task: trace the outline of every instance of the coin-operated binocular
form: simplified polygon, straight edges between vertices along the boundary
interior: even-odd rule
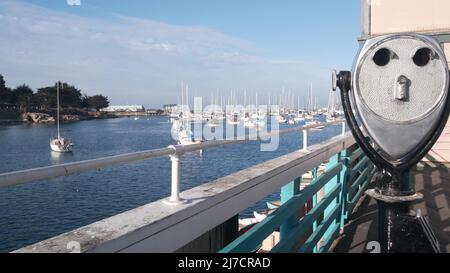
[[[376,188],[366,193],[377,200],[379,209],[379,241],[384,252],[439,252],[438,243],[428,223],[422,216],[411,214],[411,203],[422,198],[421,194],[415,192],[409,180],[409,171],[415,165],[428,153],[440,135],[449,117],[450,100],[449,91],[449,73],[447,60],[438,42],[433,38],[423,35],[406,33],[382,36],[368,40],[362,45],[352,71],[333,72],[333,90],[340,89],[343,107],[348,124],[356,141],[377,168],[378,172],[375,176]]]

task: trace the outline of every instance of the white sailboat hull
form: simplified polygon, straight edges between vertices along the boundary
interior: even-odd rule
[[[59,94],[60,90],[60,82],[58,82],[56,87],[57,91],[57,137],[50,140],[50,147],[52,151],[60,153],[64,153],[71,152],[73,147],[73,142],[60,136],[60,99]]]
[[[62,138],[59,139],[57,138],[50,140],[50,147],[52,151],[62,153],[72,152],[73,145],[69,140]]]

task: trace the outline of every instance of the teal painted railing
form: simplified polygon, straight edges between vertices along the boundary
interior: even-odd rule
[[[369,159],[362,153],[361,149],[354,145],[348,149],[344,150],[330,158],[322,175],[317,176],[317,167],[312,172],[312,182],[302,190],[300,190],[302,175],[281,189],[281,206],[259,223],[221,250],[222,253],[240,253],[255,252],[260,248],[263,241],[276,231],[280,231],[280,240],[270,251],[275,253],[298,252],[316,252],[320,253],[327,252],[345,225],[346,221],[367,188],[375,169]]]

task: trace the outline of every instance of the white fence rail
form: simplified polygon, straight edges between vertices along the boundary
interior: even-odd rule
[[[300,150],[260,164],[183,192],[179,195],[188,202],[175,206],[165,206],[165,200],[159,200],[58,236],[18,250],[15,252],[72,252],[74,244],[78,246],[77,251],[84,252],[173,252],[256,203],[296,178],[324,162],[332,156],[356,143],[349,132],[344,135],[335,137],[319,144],[310,146],[307,151]]]

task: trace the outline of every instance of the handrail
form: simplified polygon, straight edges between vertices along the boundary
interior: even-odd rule
[[[255,226],[252,231],[250,231],[244,234],[237,240],[225,247],[221,252],[227,253],[243,253],[252,251],[259,245],[262,240],[266,238],[282,224],[285,219],[294,214],[298,213],[299,208],[305,205],[312,197],[315,194],[333,177],[337,175],[342,170],[342,164],[338,164],[333,169],[317,178],[317,179],[302,192],[294,196],[286,203]]]
[[[93,159],[37,168],[4,173],[0,174],[0,188],[24,184],[41,180],[50,179],[73,174],[119,165],[128,164],[140,161],[189,152],[208,149],[221,146],[236,144],[255,139],[277,135],[283,135],[294,132],[303,131],[319,127],[340,124],[345,124],[345,119],[335,121],[317,124],[274,131],[264,134],[257,134],[248,136],[250,140],[245,139],[229,140],[220,140],[208,141],[196,144],[186,146],[180,145],[176,145],[165,148],[156,149],[130,153]]]
[[[289,190],[285,191],[286,196],[279,207],[260,222],[222,249],[220,253],[243,253],[256,251],[263,246],[262,250],[276,253],[297,252],[328,252],[339,231],[345,228],[345,224],[356,205],[356,201],[360,199],[371,182],[371,175],[374,171],[374,165],[362,152],[354,146],[348,149],[344,149],[330,159],[323,174],[315,178],[304,189],[297,191],[292,191],[292,187],[298,189],[299,185],[292,182],[286,186]],[[307,202],[313,201],[321,190],[323,196],[311,205],[306,206]],[[279,234],[266,241],[274,232]],[[284,224],[289,227],[283,229]],[[297,179],[301,181],[301,176]],[[349,200],[351,195],[353,199]],[[266,244],[264,249],[264,240]]]
[[[173,252],[184,246],[234,216],[261,200],[269,194],[275,192],[299,176],[324,162],[337,153],[350,147],[355,143],[351,133],[342,136],[337,136],[318,144],[312,145],[308,152],[296,151],[259,164],[182,192],[181,196],[190,201],[181,206],[169,207],[164,205],[164,199],[158,200],[134,209],[124,212],[21,249],[16,252],[70,252],[66,245],[75,242],[80,244],[79,252]],[[320,188],[321,184],[332,175],[325,174],[309,191]],[[335,168],[335,176],[339,170]]]
[[[117,155],[88,160],[79,161],[51,166],[42,167],[0,174],[0,188],[5,187],[28,183],[40,180],[49,179],[78,173],[108,167],[154,158],[172,154],[174,149],[168,148],[161,148],[163,149],[158,149]]]

